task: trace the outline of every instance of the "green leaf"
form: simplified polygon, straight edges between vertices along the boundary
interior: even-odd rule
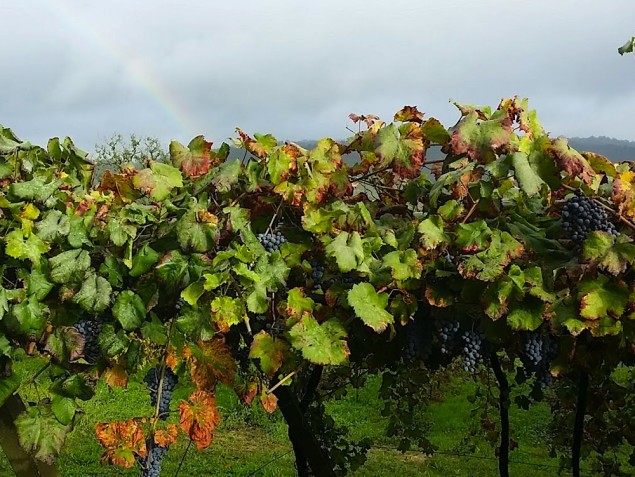
[[[578,286],[578,298],[580,301],[580,316],[590,320],[595,320],[609,316],[616,317],[620,317],[625,311],[629,296],[628,287],[622,282],[612,282],[606,275],[598,275],[598,278],[587,278]]]
[[[70,222],[68,216],[57,210],[49,210],[42,220],[36,224],[36,230],[41,239],[47,241],[53,241],[69,234],[70,230]]]
[[[338,236],[327,244],[325,249],[327,256],[334,257],[338,265],[340,271],[346,273],[354,269],[364,261],[364,252],[361,238],[358,232],[349,233],[341,231]]]
[[[45,404],[41,403],[36,406],[30,407],[15,420],[15,424],[18,434],[20,445],[37,459],[48,464],[53,464],[58,455],[65,440],[67,433],[71,430],[71,426],[60,423],[53,412],[50,404]]]
[[[453,130],[450,146],[454,155],[458,155],[467,154],[469,158],[480,163],[488,163],[496,159],[496,152],[508,148],[512,135],[512,131],[511,122],[507,118],[479,121],[479,115],[475,110],[466,115]]]
[[[348,293],[348,302],[354,309],[356,316],[360,318],[364,323],[378,333],[382,332],[390,325],[394,323],[394,318],[386,309],[388,302],[389,295],[385,293],[378,294],[373,286],[369,283],[360,283],[355,285]]]
[[[84,245],[91,245],[91,240],[88,235],[89,234],[89,230],[85,222],[87,220],[83,217],[78,215],[73,215],[70,219],[70,230],[67,238],[69,245],[73,248],[80,248]]]
[[[421,262],[418,260],[416,251],[412,249],[409,249],[405,251],[396,250],[387,254],[383,257],[383,264],[392,269],[392,276],[394,280],[403,281],[411,278],[416,279],[420,278],[423,268]]]
[[[144,245],[133,257],[132,262],[132,267],[129,273],[130,276],[137,277],[146,273],[151,270],[154,265],[160,260],[160,254],[153,249],[147,244]]]
[[[198,220],[199,207],[194,205],[178,221],[176,227],[177,239],[182,250],[203,253],[209,251],[214,247],[218,233],[217,220],[215,216],[207,213],[216,220],[211,222],[203,222]]]
[[[81,281],[89,267],[91,262],[89,252],[84,250],[75,249],[60,253],[56,256],[49,259],[50,271],[50,278],[54,283],[63,284],[71,282],[77,282]]]
[[[428,250],[436,248],[440,244],[448,241],[448,237],[444,230],[444,222],[441,217],[434,215],[419,223],[418,231],[421,235],[421,245]]]
[[[112,288],[109,282],[104,278],[92,272],[86,276],[78,293],[73,296],[73,302],[80,305],[80,307],[90,313],[97,314],[105,310],[110,303]]]
[[[277,185],[288,177],[290,172],[290,168],[294,163],[293,158],[287,154],[283,149],[279,149],[267,158],[267,167],[271,182],[275,185]]]
[[[271,377],[278,371],[287,357],[289,352],[289,345],[283,340],[275,338],[268,334],[263,330],[254,336],[250,349],[249,358],[260,360],[260,367],[262,371]]]
[[[167,343],[167,335],[166,331],[165,326],[154,313],[151,313],[152,319],[151,321],[145,321],[141,329],[144,339],[149,339],[155,344],[162,346]]]
[[[145,319],[146,313],[146,307],[141,297],[135,293],[129,290],[125,290],[118,295],[112,310],[113,315],[120,323],[125,331],[131,331],[139,328]]]
[[[225,296],[215,297],[211,304],[212,321],[216,323],[221,330],[227,330],[232,326],[241,323],[245,314],[245,305],[242,299]]]
[[[577,336],[583,332],[588,326],[588,322],[580,318],[579,310],[572,299],[562,300],[556,303],[553,308],[553,318],[554,322],[565,328],[570,332],[572,336]]]
[[[51,385],[50,390],[54,393],[71,398],[77,398],[86,401],[90,400],[94,395],[94,388],[87,375],[82,374],[72,374],[66,378],[64,374]]]
[[[62,184],[62,180],[52,180],[47,183],[47,178],[40,176],[35,176],[32,180],[25,182],[14,182],[9,187],[9,196],[13,197],[20,200],[35,200],[43,202],[51,196],[58,188]]]
[[[242,174],[242,168],[240,160],[236,159],[235,160],[227,161],[217,168],[217,173],[212,181],[213,184],[219,192],[225,193],[230,191],[232,186],[237,183]]]
[[[522,190],[529,196],[533,196],[539,194],[542,187],[545,183],[534,169],[530,166],[528,155],[523,152],[516,152],[511,155],[511,161],[514,168],[516,177]]]
[[[527,301],[512,306],[512,308],[507,317],[507,322],[512,329],[518,331],[525,330],[532,331],[538,328],[542,324],[544,311],[544,305],[538,301],[530,300],[525,300]]]
[[[118,246],[122,246],[130,239],[135,239],[137,227],[131,224],[125,224],[120,218],[113,217],[108,222],[106,229],[111,241]]]
[[[136,188],[144,191],[150,195],[155,201],[161,201],[169,197],[172,189],[176,188],[183,187],[182,175],[178,169],[166,164],[156,162],[152,162],[149,167],[138,172],[133,178],[133,184]]]
[[[36,268],[31,273],[28,278],[28,286],[27,290],[28,294],[33,296],[39,301],[43,300],[54,287],[53,283],[49,282],[46,275],[40,269]]]
[[[69,425],[72,423],[75,412],[77,407],[74,399],[58,395],[54,395],[51,404],[51,409],[53,413],[59,422],[63,425]]]
[[[618,52],[621,56],[627,53],[632,53],[635,49],[635,36],[632,37],[632,38],[628,40],[625,44],[618,48]]]
[[[286,311],[289,316],[299,318],[306,314],[312,314],[314,309],[315,303],[310,297],[306,297],[302,288],[294,288],[288,291]]]
[[[108,255],[100,266],[99,273],[103,276],[107,277],[107,279],[112,286],[116,288],[119,288],[123,286],[123,278],[125,273],[125,269],[123,265],[116,257],[112,255]]]
[[[595,231],[588,235],[583,246],[583,255],[586,260],[596,260],[600,268],[606,270],[612,274],[617,275],[626,271],[628,265],[635,265],[635,245],[627,241],[628,239],[623,236],[618,238],[617,241],[608,233],[599,231]]]
[[[39,262],[41,255],[50,249],[49,245],[40,239],[37,235],[33,234],[29,235],[28,239],[25,241],[22,232],[18,230],[14,230],[5,237],[6,246],[5,250],[6,254],[14,258],[21,259],[28,259],[35,263]]]
[[[33,334],[37,336],[42,332],[46,323],[46,315],[49,310],[45,305],[39,302],[36,298],[31,296],[25,301],[13,306],[12,313],[18,324],[18,329],[21,334]]]
[[[128,339],[122,331],[121,329],[119,333],[115,333],[115,327],[111,324],[103,324],[98,340],[99,345],[105,356],[110,357],[114,357],[125,351],[128,345]]]
[[[187,257],[177,250],[172,250],[164,256],[156,267],[156,272],[159,279],[162,283],[170,291],[180,291],[189,285],[190,280],[189,263]]]
[[[208,291],[216,289],[229,280],[229,273],[225,272],[221,273],[205,274],[203,276],[205,280],[204,285],[204,290]]]
[[[198,281],[191,284],[181,292],[181,296],[189,305],[194,306],[196,305],[200,296],[202,296],[206,289],[205,286],[206,282]]]
[[[304,316],[293,326],[289,332],[289,336],[293,347],[299,350],[304,358],[313,363],[321,365],[339,365],[345,363],[350,352],[346,340],[346,331],[340,322],[334,318],[330,319],[320,325],[315,318],[311,316]]]
[[[492,231],[484,220],[478,220],[474,222],[463,224],[457,224],[456,229],[456,237],[455,242],[458,247],[467,252],[472,252],[482,250],[488,246]]]

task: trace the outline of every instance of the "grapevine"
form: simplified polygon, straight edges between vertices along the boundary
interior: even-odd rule
[[[362,126],[347,142],[324,138],[311,150],[261,134],[250,135],[239,128],[232,144],[243,151],[244,160],[229,159],[229,144],[216,148],[201,135],[185,145],[172,141],[168,163],[150,161],[141,168],[124,167],[95,178],[95,163],[69,139],[53,139],[43,148],[21,140],[9,129],[0,126],[0,224],[2,231],[0,302],[0,405],[21,388],[11,365],[17,352],[51,361],[49,396],[27,412],[52,415],[58,440],[25,431],[25,414],[15,422],[24,444],[41,458],[54,462],[78,415],[79,401],[91,398],[95,378],[122,387],[143,368],[155,414],[99,424],[95,434],[103,448],[102,461],[128,468],[138,464],[147,475],[157,475],[166,450],[181,435],[202,450],[212,445],[220,417],[215,394],[218,383],[232,387],[245,404],[259,403],[268,413],[301,400],[291,392],[316,367],[383,374],[385,395],[399,396],[387,406],[395,412],[393,427],[427,450],[432,448],[423,436],[395,421],[408,418],[415,405],[407,395],[415,384],[424,389],[433,374],[462,358],[463,368],[479,380],[493,369],[499,389],[500,436],[509,436],[507,405],[512,387],[505,373],[518,366],[534,385],[531,399],[546,399],[582,374],[609,390],[608,376],[621,366],[632,366],[635,347],[633,268],[635,261],[632,222],[635,217],[635,172],[631,163],[615,164],[597,154],[572,150],[565,137],[550,138],[524,98],[504,98],[495,109],[460,103],[458,123],[448,128],[411,105],[399,110],[389,124],[372,116],[350,116]],[[357,454],[334,433],[324,442],[302,432],[323,413],[318,399],[310,411],[282,409],[295,447],[316,467],[343,475]],[[174,389],[189,381],[193,390],[179,402],[171,403]],[[499,442],[500,472],[505,475],[509,442]],[[606,446],[587,439],[597,459],[606,459]],[[443,152],[443,159],[426,160],[432,146]],[[582,409],[577,416],[595,417],[598,406]],[[633,449],[635,437],[626,434],[621,444]],[[352,457],[341,458],[334,446],[349,450]],[[615,412],[626,413],[629,406],[615,406]],[[63,399],[65,415],[55,415]]]

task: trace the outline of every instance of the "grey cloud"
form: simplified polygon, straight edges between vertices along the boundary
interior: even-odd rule
[[[10,11],[13,20],[2,31],[11,48],[0,49],[2,100],[0,122],[13,127],[23,136],[43,143],[50,133],[73,136],[86,148],[115,131],[183,140],[201,132],[218,142],[232,135],[236,125],[250,132],[271,132],[279,138],[345,137],[348,113],[375,113],[388,120],[403,104],[417,104],[421,110],[451,126],[459,116],[447,99],[496,105],[502,96],[527,95],[548,130],[557,135],[606,135],[635,140],[635,133],[628,123],[635,106],[635,61],[618,56],[615,48],[634,33],[635,3],[630,0],[576,0],[517,2],[498,0],[430,2],[360,0],[305,2],[293,0],[155,2],[52,0],[45,2],[24,0]],[[185,119],[170,111],[176,104]]]

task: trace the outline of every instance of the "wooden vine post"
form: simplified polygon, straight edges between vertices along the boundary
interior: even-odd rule
[[[501,367],[498,357],[494,351],[490,356],[493,370],[498,383],[499,391],[499,410],[501,430],[499,453],[498,459],[499,463],[499,475],[502,477],[509,477],[509,442],[510,438],[509,419],[509,395],[510,393],[509,384],[504,372]]]
[[[580,471],[581,449],[583,440],[584,426],[584,418],[586,413],[589,376],[587,372],[582,372],[579,382],[578,391],[578,395],[574,427],[572,449],[572,473],[573,477],[580,477]]]

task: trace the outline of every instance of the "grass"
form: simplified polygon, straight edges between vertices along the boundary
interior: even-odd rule
[[[440,451],[431,457],[412,451],[402,453],[396,450],[397,442],[385,436],[386,418],[381,415],[381,403],[376,399],[381,379],[372,377],[360,390],[351,390],[342,399],[327,403],[327,409],[338,424],[348,427],[352,438],[370,437],[374,442],[366,465],[350,475],[354,477],[397,476],[462,476],[481,477],[497,475],[497,464],[492,447],[481,434],[464,440],[477,425],[466,397],[475,391],[476,383],[464,376],[456,376],[440,389],[443,400],[430,404],[425,417],[430,424],[429,439]],[[295,475],[293,454],[287,436],[287,427],[278,412],[268,416],[260,406],[245,408],[230,389],[220,385],[217,395],[217,402],[224,420],[216,430],[214,444],[204,451],[190,449],[180,471],[180,476],[228,476],[291,477]],[[66,477],[137,475],[139,469],[126,470],[99,464],[101,449],[94,435],[95,422],[125,419],[139,415],[151,415],[147,389],[132,380],[127,390],[111,389],[99,382],[94,400],[82,403],[81,418],[62,451],[58,463],[62,475]],[[557,461],[548,455],[545,442],[549,411],[547,405],[539,404],[524,412],[513,406],[510,411],[512,438],[520,444],[511,454],[510,475],[541,477],[557,475]],[[163,475],[173,477],[188,443],[182,439],[172,446],[164,462]],[[0,477],[13,475],[4,456],[0,450]],[[25,390],[23,397],[28,400],[37,400],[38,394],[33,386]],[[176,388],[173,405],[188,394],[189,389]],[[17,366],[25,379],[35,371],[25,366]]]

